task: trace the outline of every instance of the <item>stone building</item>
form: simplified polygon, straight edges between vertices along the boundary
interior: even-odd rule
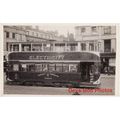
[[[96,51],[100,52],[101,58],[102,67],[102,71],[104,71],[105,68],[111,67],[111,69],[114,69],[110,71],[115,71],[115,64],[116,48],[116,26],[76,26],[75,29],[75,40],[77,41],[81,41],[81,45],[82,49],[86,50],[87,51]]]

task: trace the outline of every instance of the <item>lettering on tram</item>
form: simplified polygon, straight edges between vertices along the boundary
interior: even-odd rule
[[[60,53],[62,54],[55,53],[54,55],[50,53],[45,54],[47,55],[42,55],[38,53],[33,54],[33,53],[29,54],[26,52],[27,53],[22,53],[18,52],[20,53],[10,53],[9,55],[9,59],[8,61],[9,67],[7,75],[7,81],[8,83],[13,82],[17,82],[20,84],[24,84],[28,83],[38,85],[60,86],[64,86],[71,87],[69,86],[76,87],[99,87],[100,85],[100,58],[97,54],[81,52],[74,53],[74,58],[70,57],[73,56],[73,53]],[[23,59],[21,61],[21,58],[25,58]]]
[[[63,60],[64,58],[64,56],[63,55],[59,55],[57,56],[29,56],[29,60]]]

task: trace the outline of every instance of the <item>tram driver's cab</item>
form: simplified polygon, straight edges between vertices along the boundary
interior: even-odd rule
[[[88,62],[82,62],[80,65],[81,79],[82,82],[92,82],[99,78],[100,74],[98,66],[97,67],[96,63],[89,63],[91,62],[87,63]]]

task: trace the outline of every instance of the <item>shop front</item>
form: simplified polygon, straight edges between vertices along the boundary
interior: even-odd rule
[[[115,74],[115,63],[116,57],[116,53],[102,53],[100,54],[101,62],[101,73],[108,74]]]

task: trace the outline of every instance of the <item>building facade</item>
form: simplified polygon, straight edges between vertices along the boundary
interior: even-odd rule
[[[114,69],[110,71],[115,71],[115,62],[116,58],[115,60],[116,54],[116,26],[76,26],[75,29],[75,40],[77,41],[81,41],[82,43],[82,49],[84,49],[88,51],[96,51],[100,52],[101,58],[102,67],[102,71],[104,71],[107,67],[107,69],[109,68]]]
[[[49,31],[42,31],[36,28],[37,29],[30,27],[32,26],[4,26],[4,53],[6,56],[9,52],[28,51],[42,49],[41,45],[36,44],[39,43],[56,41],[57,37],[57,32]],[[43,44],[45,45],[41,44],[45,47],[47,45]]]

